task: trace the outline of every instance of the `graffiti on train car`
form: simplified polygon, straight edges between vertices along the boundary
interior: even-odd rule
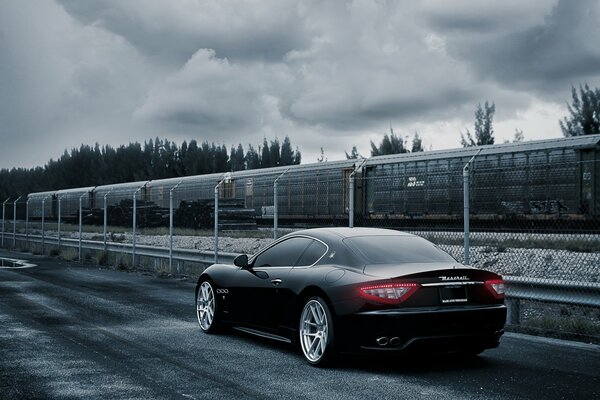
[[[419,179],[419,178],[415,176],[412,176],[408,177],[407,187],[424,187],[425,185],[425,180],[423,179]]]
[[[273,217],[274,215],[274,206],[262,206],[261,209],[261,214],[263,217],[268,216]]]
[[[530,209],[532,214],[557,214],[569,212],[569,208],[563,204],[563,200],[556,200],[534,201],[529,201]]]

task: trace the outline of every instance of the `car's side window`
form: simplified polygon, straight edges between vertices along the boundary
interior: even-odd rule
[[[306,249],[298,261],[295,266],[301,267],[304,266],[310,266],[317,262],[324,254],[327,250],[327,246],[317,240],[313,240],[312,242]]]
[[[253,268],[266,267],[289,266],[291,267],[295,265],[300,257],[313,240],[302,237],[294,237],[278,243],[257,256],[253,263]]]

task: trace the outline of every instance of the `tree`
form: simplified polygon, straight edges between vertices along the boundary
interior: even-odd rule
[[[587,135],[596,134],[600,133],[600,88],[590,89],[587,83],[582,87],[580,84],[579,91],[579,96],[575,87],[571,86],[572,98],[572,105],[567,104],[570,115],[563,118],[559,123],[562,131],[565,137]]]
[[[184,170],[187,175],[196,175],[200,173],[200,166],[203,161],[200,155],[201,154],[196,140],[192,139],[189,144],[184,158],[183,159]]]
[[[260,164],[260,158],[258,153],[251,144],[249,144],[245,159],[246,161],[246,165],[247,169],[257,169],[261,167]]]
[[[353,146],[350,154],[349,155],[346,151],[345,154],[347,159],[355,159],[362,158],[362,156],[358,152],[356,146]]]
[[[372,140],[370,143],[371,145],[371,156],[375,156],[393,154],[407,153],[408,151],[405,147],[404,143],[401,137],[395,135],[392,128],[390,126],[390,135],[385,134],[381,143],[377,147]]]
[[[515,132],[513,142],[522,142],[524,139],[524,134],[522,130],[516,129],[515,128]]]
[[[283,165],[290,165],[294,164],[294,151],[292,150],[292,146],[290,140],[288,136],[286,136],[281,146],[280,164]]]
[[[0,169],[0,199],[13,198],[35,192],[111,184],[221,172],[261,168],[261,158],[251,144],[245,156],[242,146],[232,147],[230,156],[226,146],[205,141],[200,145],[193,138],[189,143],[184,141],[180,146],[170,140],[157,138],[141,143],[136,142],[114,148],[108,145],[101,147],[98,143],[93,146],[83,144],[77,148],[67,150],[56,160],[50,159],[44,167],[4,169]],[[300,164],[301,154],[297,146],[295,151],[291,151],[291,143],[287,137],[280,149],[277,139],[271,142],[271,147],[263,145],[268,142],[265,138],[261,149],[268,164],[273,159],[280,165]]]
[[[422,140],[419,135],[418,132],[415,132],[413,139],[411,152],[422,152],[424,151],[422,143]]]
[[[229,167],[230,171],[237,171],[245,169],[245,160],[244,151],[242,145],[239,143],[236,150],[232,145],[230,154]]]
[[[266,168],[271,167],[270,152],[269,145],[266,138],[264,138],[262,147],[259,147],[259,151],[261,155],[260,160],[260,168]]]
[[[493,127],[493,118],[495,111],[495,103],[490,104],[486,101],[482,109],[481,103],[479,103],[475,112],[474,138],[468,128],[465,135],[461,134],[461,144],[465,147],[485,145],[489,145],[494,144]]]
[[[214,163],[215,155],[215,147],[213,142],[212,148],[208,142],[209,141],[204,141],[201,145],[200,149],[202,156],[203,161],[201,167],[200,173],[205,174],[215,172],[215,161]]]
[[[213,142],[212,146],[214,149],[214,162],[215,166],[213,172],[228,172],[228,163],[229,157],[227,153],[227,149],[225,145],[215,146]]]
[[[281,165],[281,155],[280,150],[281,152],[280,144],[277,138],[276,140],[271,141],[269,149],[270,161],[270,165],[271,167],[275,167]]]

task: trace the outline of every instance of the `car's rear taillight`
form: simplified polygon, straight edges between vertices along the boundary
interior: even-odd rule
[[[495,279],[497,280],[486,280],[485,285],[488,289],[493,294],[495,298],[500,299],[504,299],[505,295],[505,285],[504,281],[500,279]]]
[[[359,287],[359,294],[364,298],[382,303],[391,304],[398,304],[409,298],[418,288],[420,284],[414,283],[387,283],[383,284],[377,284]]]

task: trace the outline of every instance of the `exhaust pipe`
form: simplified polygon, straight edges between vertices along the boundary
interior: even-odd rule
[[[379,337],[381,338],[377,338],[376,341],[380,346],[385,346],[389,343],[389,339],[386,337]]]
[[[390,339],[389,344],[392,346],[398,346],[400,343],[400,338],[398,337],[394,337]]]

